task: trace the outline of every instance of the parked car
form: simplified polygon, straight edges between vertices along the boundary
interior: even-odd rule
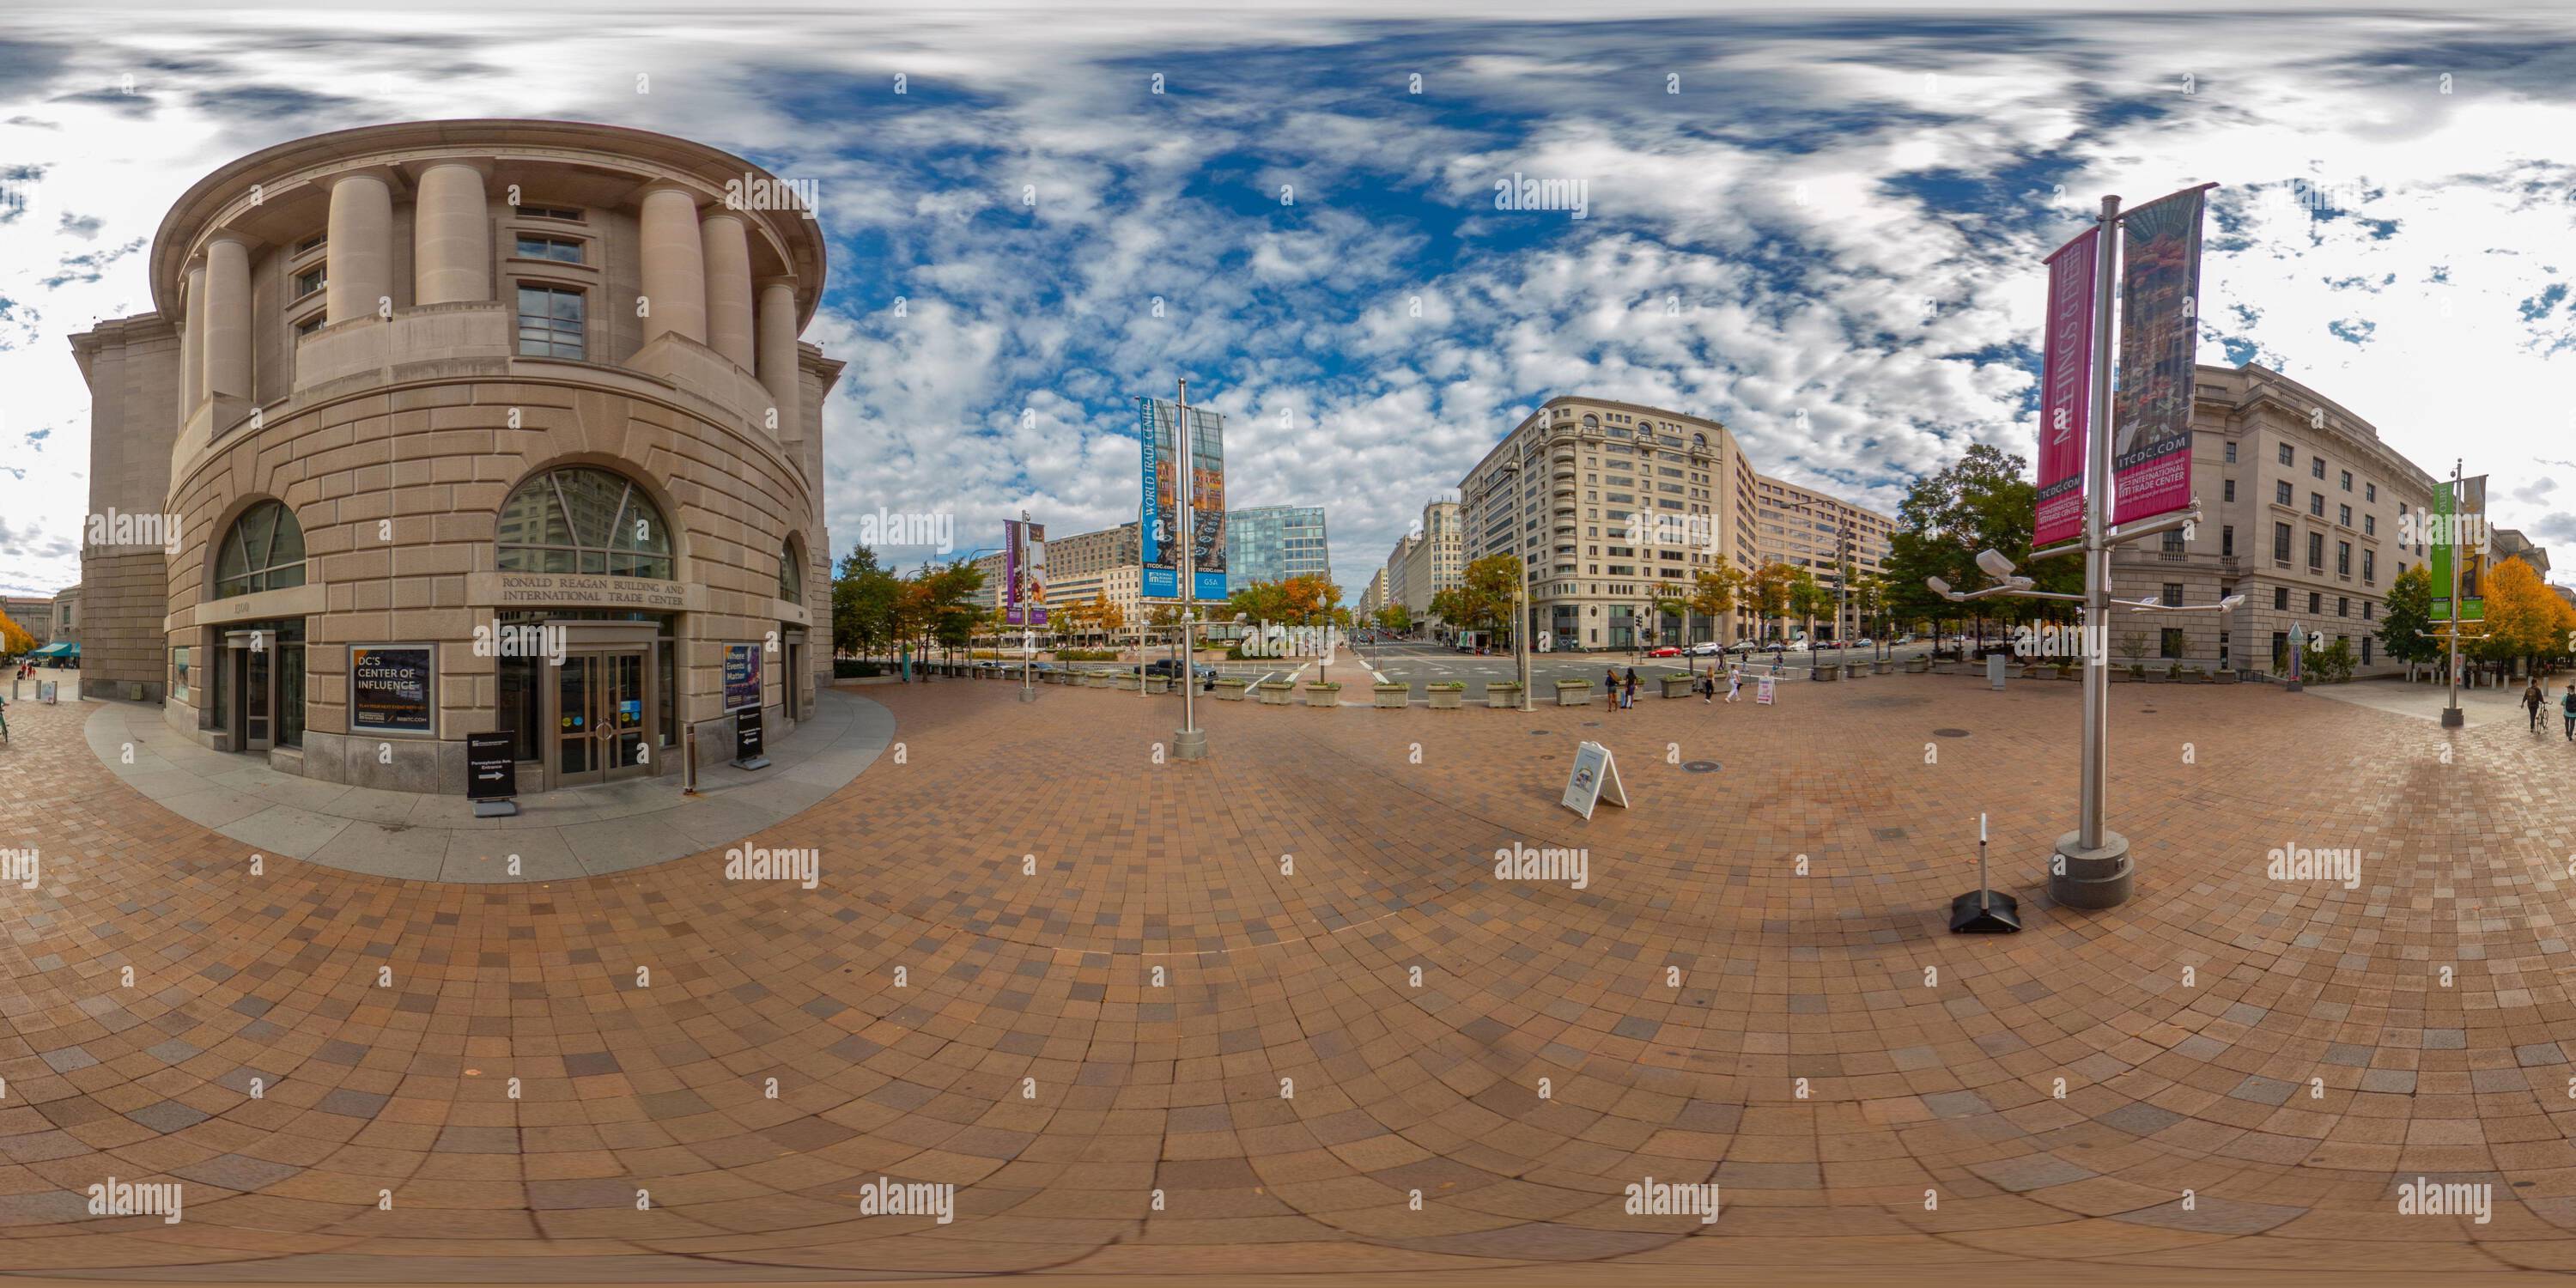
[[[1645,655],[1650,658],[1665,658],[1683,656],[1683,650],[1680,646],[1672,645],[1664,645],[1649,650]]]
[[[1691,645],[1687,651],[1690,656],[1715,656],[1723,653],[1727,647],[1713,641],[1706,641]]]
[[[1165,658],[1151,661],[1146,664],[1144,673],[1149,677],[1176,678],[1180,675],[1180,662],[1176,659]],[[1205,664],[1195,664],[1192,669],[1203,691],[1212,689],[1217,673],[1215,666]]]

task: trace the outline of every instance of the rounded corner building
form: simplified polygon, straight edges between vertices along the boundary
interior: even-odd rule
[[[653,132],[550,120],[456,120],[372,126],[299,139],[233,161],[192,186],[160,224],[149,260],[155,312],[101,324],[71,342],[93,396],[91,512],[128,543],[85,548],[84,692],[164,704],[166,722],[205,745],[325,782],[462,795],[468,734],[509,734],[522,792],[676,772],[687,735],[709,763],[729,756],[737,713],[757,708],[773,732],[809,715],[830,664],[820,409],[842,366],[798,341],[824,282],[825,241],[795,187],[726,152]]]

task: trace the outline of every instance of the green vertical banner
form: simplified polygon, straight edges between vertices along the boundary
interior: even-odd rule
[[[2432,495],[2431,548],[2430,552],[2431,606],[2430,618],[2436,622],[2450,622],[2453,617],[2452,595],[2454,562],[2452,549],[2454,504],[2451,484],[2447,481],[2436,485]]]

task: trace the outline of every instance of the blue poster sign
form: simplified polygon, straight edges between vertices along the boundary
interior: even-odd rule
[[[760,646],[756,644],[728,644],[726,648],[723,673],[725,707],[728,712],[760,707],[762,687],[760,659]]]

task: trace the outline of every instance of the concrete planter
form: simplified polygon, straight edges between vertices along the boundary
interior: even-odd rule
[[[1521,687],[1517,682],[1490,683],[1487,687],[1488,708],[1502,710],[1515,709],[1519,706]]]
[[[1258,685],[1258,699],[1261,704],[1270,705],[1290,705],[1294,692],[1294,686],[1285,682],[1271,682]]]
[[[1304,701],[1306,706],[1315,708],[1334,709],[1339,706],[1339,684],[1323,684],[1311,683],[1304,686]]]
[[[2020,679],[2044,679],[2050,668],[2043,665],[2034,663],[2025,665],[2020,669]]]
[[[1676,675],[1668,674],[1662,677],[1662,697],[1669,699],[1690,697],[1698,677],[1692,674]]]
[[[1431,709],[1462,709],[1465,685],[1461,684],[1434,684],[1425,688]]]
[[[1157,674],[1146,677],[1149,692],[1155,694],[1169,694],[1171,690],[1171,679]]]
[[[1555,682],[1558,705],[1562,707],[1589,706],[1591,684],[1589,680],[1560,680]]]
[[[2234,684],[2239,683],[2239,678],[2236,672],[2229,670],[2220,670],[2212,673],[2212,682],[2219,684]]]
[[[1143,677],[1130,673],[1123,673],[1118,676],[1117,683],[1118,688],[1125,691],[1140,691],[1143,686]]]
[[[2146,683],[2155,684],[2161,684],[2167,682],[2169,676],[2164,671],[2148,670],[2142,678]]]
[[[2062,665],[2054,668],[2055,677],[2062,681],[2081,681],[2081,667],[2069,665]]]
[[[1373,684],[1373,705],[1378,708],[1391,709],[1405,709],[1409,703],[1410,686],[1406,684]]]
[[[1871,665],[1875,674],[1884,675],[1893,673],[1894,665],[1893,660],[1878,660]]]
[[[1213,692],[1218,699],[1239,702],[1246,699],[1249,682],[1245,680],[1221,677],[1217,680]]]
[[[1839,668],[1833,667],[1810,667],[1812,680],[1826,682],[1836,681],[1840,679]]]
[[[1905,664],[1905,672],[1911,674],[1922,674],[1929,673],[1932,668],[1928,659],[1909,659]]]

